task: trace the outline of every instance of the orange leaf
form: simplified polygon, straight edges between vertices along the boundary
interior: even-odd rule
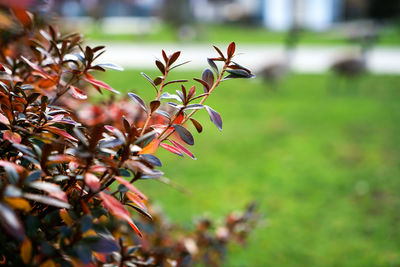
[[[32,244],[29,238],[26,237],[22,244],[21,245],[20,255],[24,263],[26,264],[30,263],[30,262],[32,255]]]
[[[150,143],[141,150],[138,154],[152,154],[156,152],[159,146],[161,140],[153,139]]]
[[[26,212],[29,212],[31,209],[31,207],[28,201],[22,198],[16,198],[4,197],[4,200],[7,204],[16,209],[22,210]]]
[[[69,226],[73,224],[73,220],[69,215],[66,209],[64,208],[59,211],[59,214],[62,220]]]
[[[129,223],[129,224],[133,229],[140,237],[142,236],[139,230],[131,218],[129,213],[119,201],[115,198],[114,197],[103,192],[100,192],[99,195],[103,202],[104,207],[112,214],[117,217],[124,220]]]

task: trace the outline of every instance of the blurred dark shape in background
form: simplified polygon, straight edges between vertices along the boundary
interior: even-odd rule
[[[90,17],[96,20],[106,17],[159,17],[159,14],[168,14],[160,18],[177,28],[195,22],[237,22],[245,24],[262,25],[269,29],[278,31],[289,30],[296,23],[304,28],[314,30],[325,30],[331,28],[337,23],[355,20],[368,19],[384,22],[391,19],[398,19],[400,12],[400,1],[396,0],[271,0],[101,0],[61,0],[57,1],[47,1],[54,11],[66,17]],[[38,1],[28,0],[15,1],[26,4]],[[10,1],[0,0],[0,3]]]

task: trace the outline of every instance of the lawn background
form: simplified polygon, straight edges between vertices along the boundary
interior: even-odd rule
[[[241,209],[252,200],[258,201],[264,220],[252,234],[247,248],[231,245],[226,266],[396,266],[400,264],[400,199],[399,195],[400,183],[400,77],[366,75],[358,83],[341,81],[329,74],[323,75],[294,75],[282,83],[276,92],[272,92],[262,79],[229,81],[224,83],[206,103],[222,114],[224,130],[220,132],[210,121],[205,111],[200,111],[194,116],[202,122],[205,130],[201,135],[194,133],[196,145],[191,149],[198,159],[181,158],[161,149],[158,154],[164,164],[163,170],[166,176],[190,191],[190,196],[155,181],[139,181],[138,187],[164,208],[170,218],[189,227],[196,215],[208,214],[211,218],[221,218],[228,212]],[[135,91],[149,101],[155,91],[141,76],[139,70],[128,70],[123,72],[108,71],[101,78],[122,92]],[[200,77],[202,72],[185,72],[178,69],[172,77],[179,78]],[[153,77],[157,74],[153,71],[144,71]],[[172,92],[176,89],[172,85],[167,91]]]

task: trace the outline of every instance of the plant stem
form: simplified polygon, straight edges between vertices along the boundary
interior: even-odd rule
[[[164,86],[164,84],[168,75],[169,71],[168,67],[167,65],[164,76],[163,77],[158,91],[156,96],[155,100],[159,100],[160,97]],[[152,116],[152,112],[151,111],[149,112],[144,125],[140,134],[141,137],[144,134],[145,130],[147,127],[149,123]]]

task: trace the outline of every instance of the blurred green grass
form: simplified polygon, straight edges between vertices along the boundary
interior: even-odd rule
[[[198,33],[191,41],[195,43],[201,42],[208,43],[226,43],[234,40],[238,43],[245,44],[282,44],[287,36],[287,33],[269,31],[260,26],[247,26],[232,24],[201,24],[193,26],[193,30]],[[89,40],[135,42],[178,42],[179,39],[173,28],[165,24],[161,24],[153,33],[137,35],[129,34],[109,34],[102,32],[99,28],[93,27],[88,30],[85,35]],[[304,31],[300,36],[300,44],[323,45],[347,45],[349,42],[345,34],[333,30],[325,32],[318,32]],[[400,27],[396,25],[390,25],[382,28],[377,44],[382,45],[400,45]],[[186,43],[191,40],[185,40]]]
[[[213,218],[221,218],[228,212],[242,209],[249,201],[257,200],[265,219],[252,234],[245,249],[235,245],[230,247],[227,266],[400,266],[400,124],[400,77],[367,75],[358,82],[358,90],[353,90],[355,83],[338,82],[334,84],[335,92],[327,92],[327,84],[337,79],[327,75],[293,75],[282,83],[277,92],[270,91],[262,79],[228,81],[219,88],[207,103],[222,114],[224,126],[222,133],[211,123],[203,110],[195,116],[204,124],[205,132],[201,134],[194,133],[196,143],[192,150],[199,160],[181,158],[161,149],[158,153],[164,164],[163,170],[168,178],[190,190],[189,196],[157,182],[149,180],[139,182],[138,187],[164,208],[173,221],[189,226],[194,216],[205,214]],[[154,91],[137,70],[129,70],[124,72],[108,72],[102,78],[117,89],[125,92],[134,90],[149,100]],[[200,72],[177,72],[179,78],[200,76]],[[156,72],[148,71],[154,78]]]

